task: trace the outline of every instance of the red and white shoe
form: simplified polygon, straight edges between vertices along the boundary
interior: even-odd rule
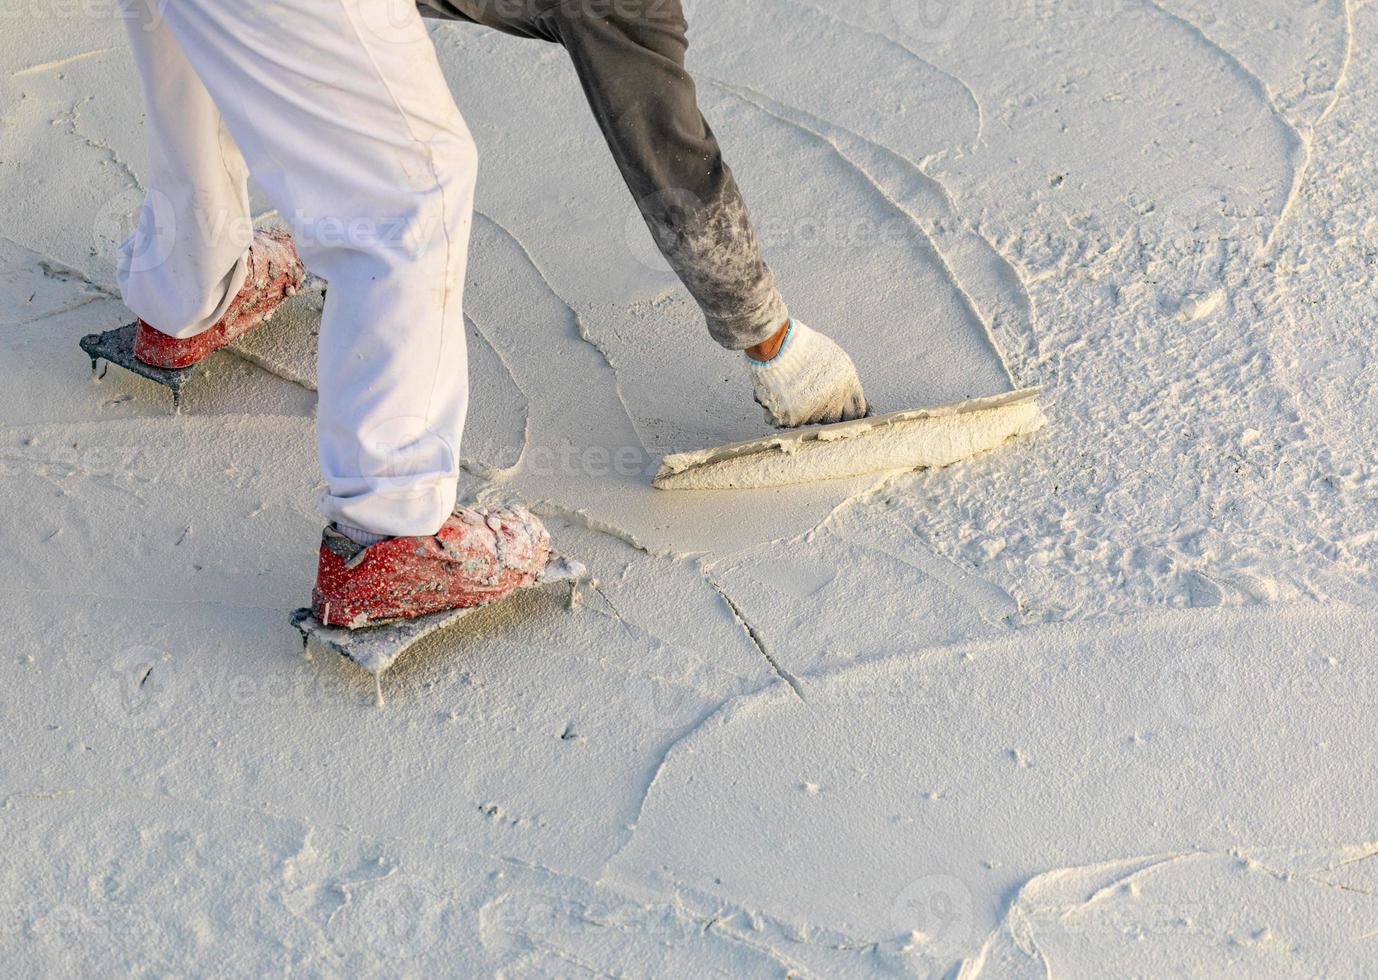
[[[536,584],[551,559],[549,534],[538,518],[522,507],[475,509],[459,507],[434,536],[396,537],[365,547],[331,527],[325,528],[319,553],[318,575],[312,598],[312,613],[322,625],[354,629],[443,611],[487,605],[524,587]]]
[[[192,337],[179,339],[166,335],[140,318],[135,335],[134,354],[142,362],[159,368],[184,368],[192,365],[267,321],[282,303],[299,289],[307,277],[306,269],[298,256],[289,232],[279,229],[261,229],[256,231],[249,249],[245,281],[224,315],[208,329]]]

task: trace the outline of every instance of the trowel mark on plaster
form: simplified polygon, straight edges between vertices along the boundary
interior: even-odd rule
[[[652,557],[671,558],[683,557],[665,549],[656,549],[637,538],[632,532],[596,519],[581,509],[569,506],[547,499],[541,499],[528,502],[529,509],[539,517],[563,519],[586,530],[607,535],[624,544]]]
[[[794,0],[788,0],[790,5],[809,11],[835,25],[845,28],[855,34],[874,39],[899,51],[928,70],[951,80],[961,87],[976,113],[976,131],[970,145],[961,152],[970,153],[980,146],[984,134],[985,118],[984,108],[978,96],[968,83],[952,72],[939,66],[923,57],[901,40],[862,26],[815,5]]]
[[[735,98],[813,140],[829,147],[838,159],[861,178],[887,206],[897,212],[922,235],[936,259],[941,273],[973,322],[980,325],[988,345],[1011,387],[1017,387],[1016,372],[1011,370],[1002,347],[996,340],[997,331],[1011,342],[1009,346],[1017,352],[1018,376],[1025,376],[1038,355],[1032,303],[1017,270],[984,238],[968,227],[957,214],[951,198],[941,184],[912,161],[890,148],[796,107],[776,101],[758,90],[711,78],[708,82]],[[962,251],[984,252],[984,260],[994,267],[979,302],[964,282],[977,278],[959,276],[953,256]],[[944,251],[937,242],[942,237],[953,241],[952,254]],[[925,217],[936,213],[937,221]]]
[[[1097,864],[1050,869],[1029,879],[1017,891],[998,926],[986,939],[979,951],[962,964],[960,976],[974,980],[987,976],[1023,975],[1031,969],[1048,978],[1057,975],[1055,959],[1077,955],[1066,941],[1069,936],[1088,936],[1082,943],[1094,945],[1098,956],[1112,955],[1102,939],[1090,934],[1098,927],[1114,932],[1138,949],[1145,949],[1145,927],[1154,927],[1158,943],[1171,943],[1174,931],[1231,951],[1231,959],[1247,954],[1252,944],[1241,942],[1229,927],[1201,920],[1201,905],[1193,897],[1212,876],[1228,875],[1241,889],[1249,889],[1248,876],[1262,874],[1288,888],[1316,887],[1374,899],[1373,893],[1325,879],[1326,872],[1372,857],[1374,844],[1363,844],[1326,850],[1280,847],[1219,851],[1192,851],[1120,859]],[[1311,872],[1297,867],[1327,854],[1345,859]],[[1078,921],[1088,912],[1112,902],[1129,903],[1127,908],[1099,912],[1100,919]],[[1143,888],[1156,886],[1153,900],[1135,916]],[[1270,931],[1265,923],[1254,939],[1264,943]],[[1181,903],[1177,916],[1164,919],[1164,912],[1174,910],[1173,899]],[[1205,913],[1221,913],[1226,906],[1216,904]],[[1044,933],[1062,941],[1049,943]]]
[[[803,967],[790,954],[788,932],[777,923],[764,935],[754,913],[724,912],[709,901],[687,905],[674,893],[620,889],[587,876],[511,855],[455,846],[454,840],[423,836],[377,836],[229,800],[164,795],[132,796],[111,787],[16,792],[0,801],[26,843],[68,836],[81,825],[91,846],[69,855],[67,865],[94,880],[120,881],[122,904],[118,915],[100,908],[105,898],[59,893],[59,880],[40,876],[30,882],[30,921],[67,924],[65,951],[82,963],[137,957],[141,932],[117,928],[132,921],[176,925],[159,885],[185,877],[198,898],[217,893],[227,914],[202,922],[224,942],[268,941],[306,951],[308,962],[344,956],[385,970],[409,940],[423,940],[413,951],[422,961],[439,956],[481,957],[487,972],[533,968],[522,945],[547,952],[590,973],[610,975],[625,964],[628,951],[673,941],[678,953],[719,951],[748,972],[798,973]],[[204,959],[194,945],[168,952],[189,973]],[[401,934],[386,931],[401,909],[411,930]],[[444,928],[462,918],[475,924],[474,934]],[[581,940],[612,943],[596,955]],[[228,916],[247,907],[252,915]],[[245,946],[249,960],[259,954]]]
[[[476,224],[484,222],[512,245],[539,279],[550,297],[564,307],[574,328],[574,335],[596,352],[612,376],[612,386],[632,432],[643,452],[649,453],[641,439],[623,393],[616,365],[607,351],[588,332],[579,313],[554,287],[549,278],[537,263],[533,254],[515,234],[495,218],[483,211],[475,209]],[[508,363],[504,357],[504,365]]]
[[[1145,6],[1176,25],[1192,37],[1202,46],[1213,52],[1228,65],[1230,69],[1252,89],[1285,134],[1289,145],[1288,157],[1292,170],[1291,185],[1273,226],[1259,252],[1259,256],[1270,254],[1277,232],[1285,222],[1299,194],[1304,176],[1311,159],[1312,138],[1306,134],[1279,108],[1269,85],[1233,53],[1217,42],[1193,21],[1164,7],[1159,0],[1140,0]]]
[[[681,641],[666,638],[628,617],[613,600],[603,585],[595,578],[583,583],[606,609],[599,609],[597,603],[590,603],[589,607],[594,614],[608,617],[630,636],[653,647],[674,651],[678,662],[687,657],[692,658],[694,671],[726,682],[732,691],[729,697],[745,693],[751,680],[724,667],[714,659],[701,655],[697,649],[684,647]],[[685,683],[679,678],[657,673],[645,675],[648,680],[673,684]],[[711,692],[719,689],[715,687],[707,689],[699,687],[691,681],[688,685],[707,700],[714,700]],[[725,698],[720,698],[711,705],[715,712]]]
[[[1331,99],[1312,127],[1313,129],[1325,123],[1338,104],[1346,83],[1348,82],[1356,45],[1356,36],[1354,20],[1354,0],[1341,0],[1345,22],[1346,49],[1340,70],[1337,75]]]
[[[654,546],[641,539],[636,533],[606,519],[593,516],[589,508],[568,503],[566,491],[578,489],[562,485],[560,494],[552,493],[551,488],[537,486],[522,486],[522,491],[528,494],[528,504],[537,515],[564,519],[592,531],[608,535],[631,547],[655,556],[677,557],[672,550]],[[513,349],[513,342],[534,344],[542,341],[539,332],[535,335],[502,336],[494,346],[515,377],[525,378],[520,389],[533,392],[538,387],[532,380],[540,378],[552,359],[548,356],[538,360],[524,355],[537,353],[534,349]],[[492,230],[500,233],[499,237],[515,254],[520,253],[526,264],[540,280],[552,300],[563,308],[569,318],[577,317],[570,305],[557,294],[515,236],[485,214],[478,213],[475,231],[480,235]],[[801,690],[798,681],[778,664],[764,647],[759,636],[732,601],[713,582],[706,582],[719,596],[743,631],[774,672],[798,694]],[[532,405],[532,431],[538,441],[550,420],[536,417],[544,406],[537,402]],[[627,422],[622,432],[633,432],[630,413],[619,391],[617,396]],[[587,388],[601,387],[607,383],[600,377],[586,377],[578,380]],[[603,366],[615,375],[612,362],[599,351]],[[501,492],[496,486],[480,492],[484,497]],[[511,479],[520,476],[516,471],[508,473]],[[597,344],[588,344],[597,352]],[[559,362],[568,369],[569,363]]]
[[[600,445],[636,448],[646,459],[651,456],[637,430],[619,384],[616,369],[600,348],[583,334],[576,310],[553,289],[529,252],[509,230],[482,212],[476,212],[474,244],[482,248],[482,236],[489,235],[514,258],[519,258],[546,295],[545,303],[560,306],[569,327],[556,343],[578,344],[578,357],[572,347],[561,352],[545,330],[518,331],[492,338],[494,347],[522,392],[548,391],[552,371],[565,377],[574,391],[589,396],[591,402],[577,420],[569,417],[571,413],[548,399],[533,399],[528,405],[527,447],[522,464],[504,472],[504,482],[517,482],[537,515],[562,517],[653,555],[660,553],[629,530],[592,516],[586,507],[560,502],[608,491],[607,486],[573,473],[559,483],[557,500],[550,482],[531,472],[530,461],[534,449],[555,450],[565,444],[588,448]],[[579,358],[588,354],[598,359],[598,366]],[[485,303],[477,298],[469,304],[472,311]],[[501,287],[510,286],[498,277],[492,278]],[[586,438],[581,434],[592,429],[594,438]],[[523,308],[541,305],[524,301]]]
[[[491,482],[502,482],[522,469],[531,440],[533,425],[529,394],[522,388],[506,358],[493,342],[478,320],[466,314],[465,321],[496,360],[505,377],[521,398],[522,428],[521,443],[515,458],[509,466],[500,465],[505,461],[500,459],[495,463],[489,463],[479,458],[466,456],[461,451],[461,465],[471,473]]]
[[[983,621],[1000,630],[1012,630],[1017,624],[1021,608],[1020,600],[1008,591],[951,558],[940,554],[928,547],[914,534],[913,529],[896,519],[886,510],[873,508],[865,514],[860,527],[844,525],[839,514],[830,515],[825,524],[839,539],[886,556],[912,568],[942,585],[970,607]],[[887,527],[897,534],[900,546],[893,546],[884,539]]]

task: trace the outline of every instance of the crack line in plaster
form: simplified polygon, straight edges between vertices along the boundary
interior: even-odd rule
[[[776,675],[788,685],[800,701],[806,701],[800,680],[782,666],[768,651],[761,637],[755,628],[746,618],[735,602],[718,583],[705,575],[704,580],[711,586],[728,608],[735,619],[763,657],[769,664]]]

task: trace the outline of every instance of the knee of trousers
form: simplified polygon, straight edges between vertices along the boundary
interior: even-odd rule
[[[457,119],[456,124],[426,142],[427,157],[434,177],[434,186],[427,196],[443,218],[449,230],[467,228],[472,218],[472,205],[479,166],[479,156],[476,144],[462,119]]]
[[[294,225],[298,248],[310,267],[314,260],[324,262],[319,272],[329,278],[328,264],[342,254],[366,255],[382,269],[395,272],[404,267],[427,264],[448,252],[444,246],[467,234],[472,218],[472,204],[478,164],[477,152],[466,129],[444,132],[412,145],[402,170],[410,180],[399,180],[395,173],[373,173],[361,168],[350,168],[354,178],[330,187],[328,194],[313,194],[308,206],[295,212],[299,220]]]

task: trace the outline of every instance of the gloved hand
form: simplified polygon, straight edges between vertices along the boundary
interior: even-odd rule
[[[867,415],[868,407],[856,369],[850,357],[835,342],[798,321],[791,320],[783,345],[769,361],[759,361],[747,356],[756,400],[765,409],[767,421],[778,427],[790,427],[855,419]]]

